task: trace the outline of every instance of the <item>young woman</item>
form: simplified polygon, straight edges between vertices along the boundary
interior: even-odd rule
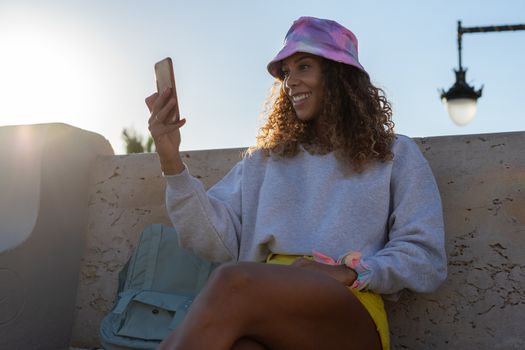
[[[215,270],[182,324],[161,345],[160,349],[216,349],[225,350],[298,349],[389,349],[389,332],[382,296],[395,299],[398,293],[405,288],[420,292],[432,292],[447,276],[441,203],[437,187],[427,162],[412,139],[393,133],[390,105],[380,89],[373,86],[368,75],[358,60],[357,40],[352,32],[333,21],[302,16],[292,26],[286,36],[284,47],[268,66],[268,71],[281,82],[265,124],[257,137],[257,143],[225,177],[207,192],[199,181],[190,175],[179,154],[180,131],[185,119],[174,125],[163,124],[175,105],[168,91],[160,96],[155,94],[145,99],[151,111],[149,125],[167,183],[167,208],[182,245],[208,260],[227,262]]]

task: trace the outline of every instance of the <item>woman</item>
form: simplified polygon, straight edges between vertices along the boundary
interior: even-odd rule
[[[352,32],[333,21],[302,16],[292,26],[286,36],[284,47],[268,66],[268,71],[282,83],[254,148],[224,178],[206,193],[201,183],[190,175],[179,156],[180,132],[185,120],[171,126],[163,123],[175,105],[168,91],[160,96],[155,94],[145,99],[151,111],[149,125],[167,183],[167,209],[183,246],[212,261],[230,262],[215,270],[182,324],[161,344],[161,349],[366,349],[389,349],[388,325],[381,295],[395,299],[398,292],[406,288],[419,292],[429,292],[437,288],[446,276],[442,213],[438,190],[428,164],[413,141],[405,136],[394,135],[390,105],[380,89],[373,86],[357,55],[357,40]]]

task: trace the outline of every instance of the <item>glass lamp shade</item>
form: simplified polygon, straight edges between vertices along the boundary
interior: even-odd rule
[[[473,87],[467,84],[465,79],[466,75],[466,69],[462,69],[460,65],[460,69],[454,71],[456,76],[456,81],[452,87],[447,91],[441,90],[441,97],[449,116],[456,125],[463,126],[472,121],[476,113],[476,103],[478,98],[481,97],[483,87],[476,91]]]
[[[476,100],[468,98],[459,98],[447,100],[443,99],[449,116],[454,123],[459,126],[463,126],[471,122],[475,116],[477,108]]]

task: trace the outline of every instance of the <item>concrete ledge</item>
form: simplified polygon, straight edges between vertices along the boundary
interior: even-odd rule
[[[522,152],[525,147],[525,132],[497,134],[425,138],[416,140],[430,163],[438,182],[444,204],[450,276],[446,284],[435,293],[427,295],[415,295],[407,292],[398,303],[387,303],[391,322],[393,349],[437,349],[524,348],[525,340],[521,325],[525,323],[525,296],[524,291],[525,257],[519,252],[525,241],[525,159]],[[95,346],[98,323],[112,305],[116,284],[116,274],[129,255],[141,230],[147,225],[154,222],[169,223],[164,207],[164,186],[156,155],[141,155],[99,158],[96,175],[92,182],[87,250],[84,256],[77,305],[79,309],[73,339],[80,344]],[[240,158],[241,149],[191,152],[185,153],[185,160],[194,176],[199,177],[208,188],[223,176]]]
[[[77,297],[77,313],[73,331],[73,345],[83,347],[93,347],[98,345],[98,332],[100,321],[112,307],[116,293],[118,272],[130,256],[140,234],[144,228],[152,223],[170,224],[166,211],[164,200],[165,183],[160,170],[157,154],[134,154],[136,155],[99,157],[91,180],[90,189],[88,230],[86,237],[86,247],[83,255],[80,273],[79,290]],[[208,188],[219,180],[241,157],[241,149],[183,152],[184,161],[193,175],[199,178]]]
[[[88,180],[90,176],[90,169],[98,154],[113,154],[110,143],[99,135],[61,124],[4,127],[0,128],[1,164],[10,164],[0,172],[1,208],[15,205],[16,210],[0,222],[0,236],[12,238],[0,243],[0,349],[65,349],[70,343],[80,262],[87,221]],[[21,198],[3,195],[17,188],[18,180],[25,184],[21,194],[23,203],[15,204]],[[26,162],[28,158],[37,165],[36,169]],[[9,163],[5,159],[14,159],[18,161]]]
[[[523,253],[525,236],[525,132],[429,138],[417,140],[430,163],[437,180],[443,200],[446,231],[446,245],[449,262],[449,276],[447,282],[435,293],[428,295],[416,295],[408,293],[397,303],[387,303],[395,349],[525,349],[525,334],[522,329],[525,322],[525,257]]]
[[[449,279],[437,292],[425,295],[406,292],[398,303],[387,303],[391,326],[393,349],[525,349],[525,336],[522,330],[525,319],[525,257],[522,253],[525,239],[525,132],[510,133],[424,138],[416,140],[434,171],[443,200],[446,228],[446,241],[449,260]],[[52,252],[43,252],[56,255],[56,262],[67,266],[68,274],[55,279],[29,278],[23,282],[47,285],[46,293],[57,293],[68,306],[77,299],[70,345],[82,348],[98,347],[98,323],[112,306],[117,284],[117,274],[131,253],[143,228],[152,223],[169,223],[164,204],[164,184],[155,154],[116,156],[97,150],[98,157],[85,156],[83,166],[77,163],[83,148],[70,146],[78,142],[75,138],[66,138],[61,146],[32,151],[52,156],[56,154],[69,154],[64,158],[45,158],[41,170],[48,176],[65,179],[75,174],[92,174],[74,195],[64,193],[66,187],[42,182],[39,195],[38,220],[56,221],[50,203],[61,203],[61,217],[73,220],[77,226],[66,226],[70,235],[53,238],[58,244]],[[5,295],[11,295],[17,284],[3,279],[0,288],[0,349],[7,344],[15,344],[14,348],[39,349],[37,342],[54,337],[64,343],[63,333],[69,329],[62,320],[71,320],[67,306],[53,311],[62,321],[50,326],[42,326],[51,314],[43,299],[25,303],[24,310],[36,320],[24,329],[19,321],[1,322],[3,317],[13,304],[2,303]],[[193,174],[201,179],[207,188],[216,182],[239,160],[242,149],[184,152],[185,161]],[[0,248],[0,273],[5,270],[7,253],[17,252],[19,261],[27,266],[44,265],[45,260],[35,260],[33,252],[21,250],[22,245],[6,253]],[[29,335],[31,341],[19,344],[5,342],[11,334]],[[42,232],[42,238],[57,230],[50,226]],[[78,273],[78,291],[75,283],[70,283]],[[61,196],[66,196],[71,201],[63,201]],[[5,228],[0,221],[0,233]]]

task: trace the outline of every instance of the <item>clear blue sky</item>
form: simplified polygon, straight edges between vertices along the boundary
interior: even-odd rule
[[[174,61],[181,113],[189,120],[183,130],[182,150],[243,147],[253,144],[261,120],[260,115],[273,80],[264,67],[281,47],[285,33],[296,18],[305,15],[334,19],[354,31],[359,39],[360,60],[378,86],[384,88],[393,104],[396,131],[413,137],[525,130],[525,114],[521,105],[525,99],[525,31],[464,35],[463,64],[468,68],[467,81],[477,87],[484,83],[483,97],[479,100],[477,117],[466,127],[457,127],[449,119],[439,99],[438,88],[448,89],[454,81],[452,69],[457,67],[456,21],[461,19],[464,26],[478,26],[525,23],[525,1],[456,1],[452,0],[408,1],[277,1],[212,1],[50,0],[46,1],[0,0],[0,125],[63,122],[102,134],[110,141],[117,154],[125,150],[120,135],[123,127],[132,127],[146,136],[148,112],[143,101],[155,88],[153,63],[169,55]]]

